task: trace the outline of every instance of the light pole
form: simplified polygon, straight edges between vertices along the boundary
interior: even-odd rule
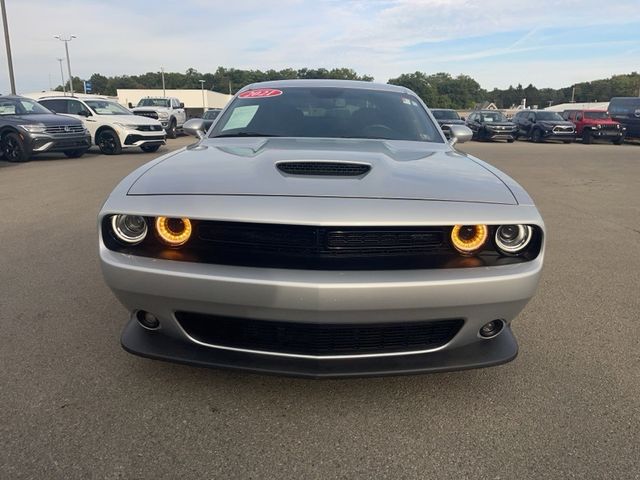
[[[77,38],[74,34],[67,37],[61,35],[57,35],[53,37],[65,43],[65,49],[67,62],[68,72],[70,87],[70,93],[72,97],[74,95],[73,80],[70,64],[69,52],[68,48],[68,44],[72,39]]]
[[[204,86],[205,80],[199,80],[199,81],[201,84],[202,100],[203,112],[204,114],[205,108],[205,101],[204,90]]]
[[[165,86],[164,67],[161,67],[162,86],[163,92],[163,98],[166,98],[165,87]]]
[[[5,4],[5,0],[0,0],[0,5],[2,13],[4,30],[5,42],[7,54],[8,68],[11,88],[11,92],[14,96],[16,93],[15,83],[12,59],[10,41],[9,35],[7,18]]]
[[[61,77],[63,92],[63,93],[66,97],[66,88],[63,70],[62,64],[63,58],[57,58],[58,63],[59,62]]]

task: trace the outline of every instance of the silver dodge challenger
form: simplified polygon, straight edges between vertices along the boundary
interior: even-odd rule
[[[420,373],[492,366],[513,360],[518,348],[510,324],[535,293],[543,262],[545,233],[543,221],[531,198],[518,183],[491,165],[455,149],[453,144],[471,139],[468,127],[454,125],[448,142],[425,104],[414,92],[402,87],[350,81],[296,80],[252,84],[241,90],[215,120],[193,119],[184,126],[199,141],[146,164],[126,177],[109,196],[99,214],[99,254],[106,283],[131,314],[121,338],[124,349],[139,356],[198,365],[309,377],[330,377]]]

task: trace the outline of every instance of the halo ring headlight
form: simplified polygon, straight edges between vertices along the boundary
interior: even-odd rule
[[[111,226],[114,234],[118,240],[126,244],[135,245],[143,241],[147,234],[148,230],[147,223],[144,217],[135,215],[116,214],[111,217]]]
[[[157,217],[155,223],[155,228],[159,238],[166,244],[173,247],[181,246],[187,242],[191,236],[192,230],[191,221],[187,218]]]
[[[478,251],[485,243],[488,237],[488,227],[485,225],[456,225],[452,228],[451,235],[451,240],[454,248],[463,254],[468,255]]]
[[[533,232],[531,226],[518,224],[519,225],[504,225],[497,227],[495,235],[495,242],[497,247],[503,252],[509,254],[516,254],[520,252],[528,245],[531,240]]]

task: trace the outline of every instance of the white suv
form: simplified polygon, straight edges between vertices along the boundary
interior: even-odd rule
[[[168,138],[172,139],[176,138],[178,129],[182,129],[186,119],[186,113],[184,107],[184,103],[180,102],[178,98],[172,97],[145,97],[140,100],[135,108],[132,109],[134,114],[151,118],[158,119],[161,123],[167,134]],[[132,108],[131,103],[128,108]]]
[[[146,152],[156,152],[160,146],[165,144],[165,134],[159,121],[144,117],[137,116],[113,100],[99,97],[91,98],[83,98],[59,96],[60,97],[44,97],[38,100],[39,103],[56,113],[76,118],[81,119],[91,134],[93,144],[97,145],[103,154],[112,155],[121,153],[122,149],[139,147]]]

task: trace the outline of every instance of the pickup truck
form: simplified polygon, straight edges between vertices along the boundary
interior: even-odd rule
[[[184,103],[180,102],[178,98],[172,97],[146,97],[141,99],[135,108],[130,102],[129,107],[135,115],[143,116],[159,120],[166,132],[168,138],[176,139],[178,130],[182,130],[184,124],[186,120],[186,113],[184,107]]]

